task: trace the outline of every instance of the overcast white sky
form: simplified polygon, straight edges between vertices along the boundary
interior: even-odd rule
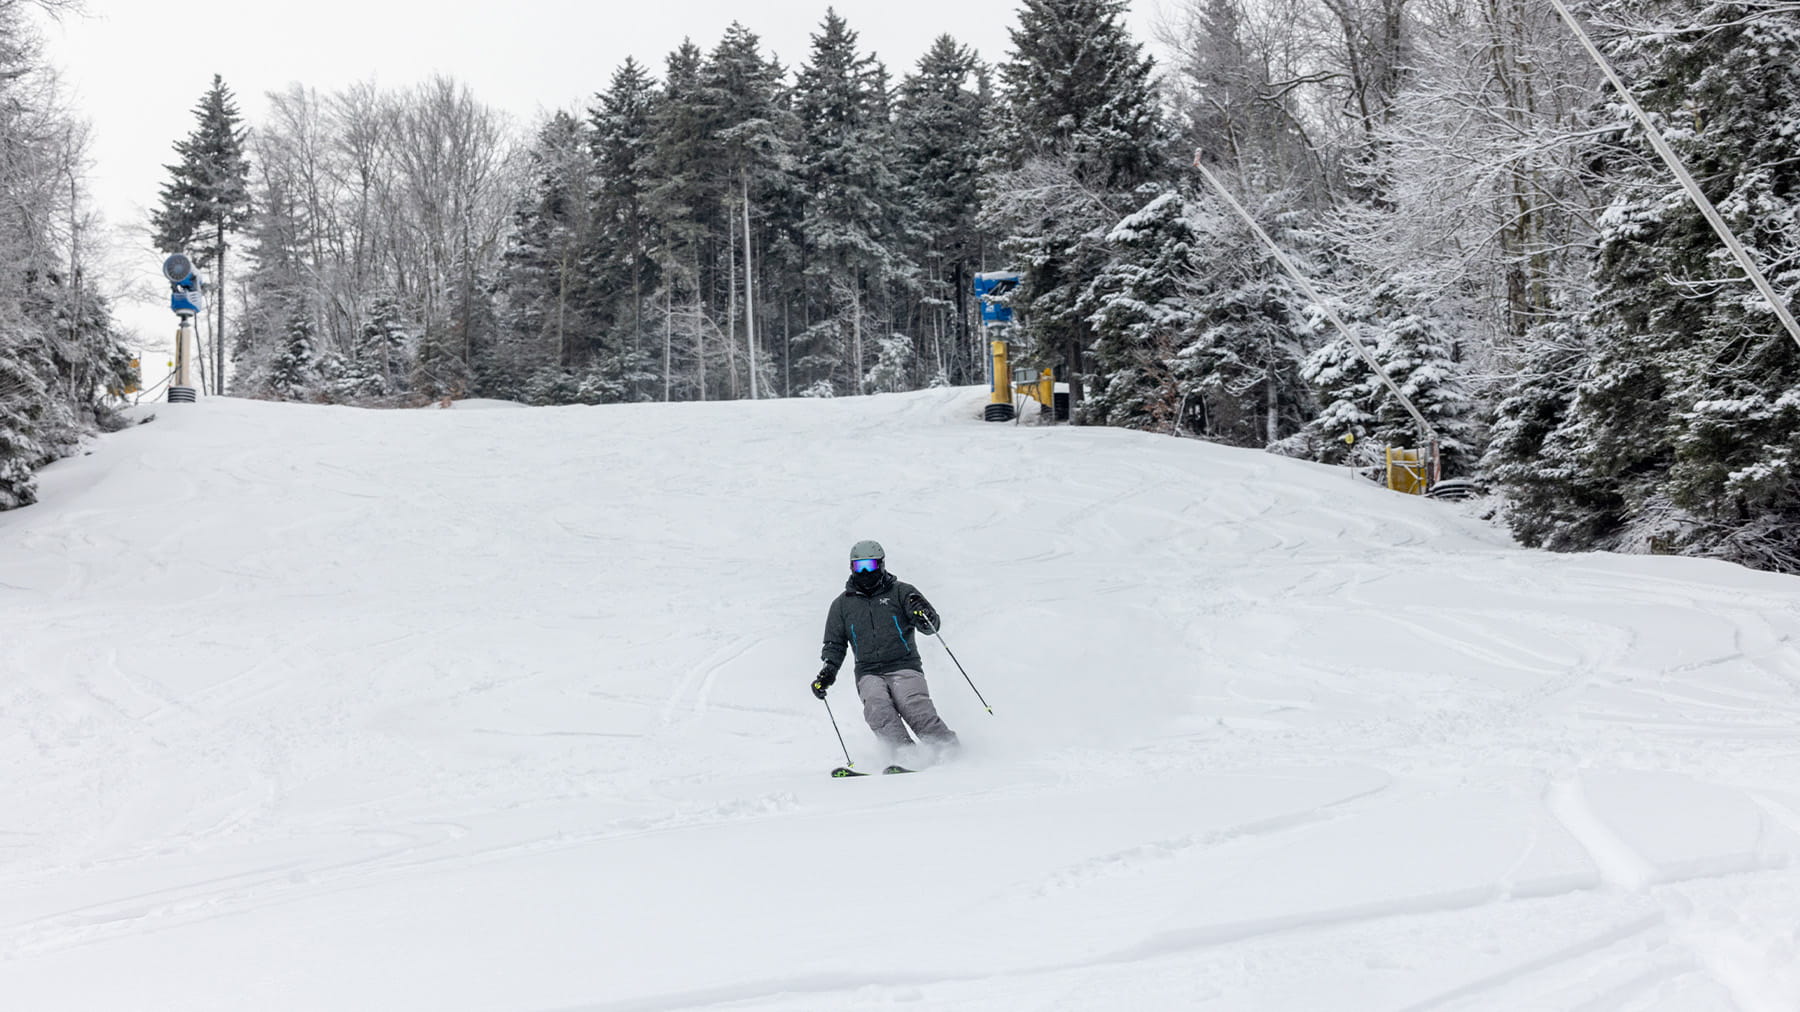
[[[628,54],[660,74],[664,58],[686,35],[709,51],[734,19],[742,22],[791,68],[802,62],[830,0],[763,0],[759,3],[695,0],[622,3],[605,0],[513,0],[509,3],[474,3],[463,0],[319,0],[279,3],[251,0],[195,7],[144,0],[85,0],[88,12],[45,27],[49,53],[94,132],[92,180],[97,204],[120,235],[115,270],[143,260],[144,292],[116,307],[121,324],[161,346],[173,327],[157,271],[160,261],[142,228],[173,155],[172,143],[193,129],[192,110],[215,72],[223,75],[252,124],[263,117],[266,93],[297,81],[327,91],[370,78],[385,86],[407,87],[438,71],[467,82],[479,98],[528,122],[545,110],[584,107]],[[993,62],[1005,57],[1018,0],[840,0],[834,6],[859,35],[862,48],[879,54],[896,79],[912,69],[937,35],[946,31]],[[1171,0],[1132,0],[1129,25],[1140,40],[1149,43],[1153,19]]]

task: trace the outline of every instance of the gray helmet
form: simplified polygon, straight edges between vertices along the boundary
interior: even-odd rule
[[[864,540],[856,543],[852,548],[850,554],[851,560],[872,558],[885,560],[885,551],[879,542],[871,540]]]

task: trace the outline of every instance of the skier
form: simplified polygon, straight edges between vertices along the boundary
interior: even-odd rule
[[[913,635],[915,630],[934,635],[942,625],[938,614],[914,586],[898,581],[886,567],[884,550],[878,542],[859,541],[851,550],[851,573],[844,592],[831,603],[826,623],[822,656],[824,666],[810,687],[817,698],[824,700],[849,649],[854,649],[856,686],[868,725],[882,741],[903,755],[913,744],[908,727],[941,755],[955,750],[960,741],[941,719],[931,700]]]

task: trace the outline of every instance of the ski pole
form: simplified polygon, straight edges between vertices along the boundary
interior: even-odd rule
[[[958,668],[983,706],[991,716],[994,712],[987,703],[969,676],[939,632],[936,635],[939,641]]]
[[[834,715],[827,699],[821,696],[821,700],[824,704],[841,747],[845,755],[847,768],[854,768],[854,762],[850,757]]]

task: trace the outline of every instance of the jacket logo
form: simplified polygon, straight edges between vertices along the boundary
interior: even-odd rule
[[[880,604],[891,606],[891,599],[880,599]]]

